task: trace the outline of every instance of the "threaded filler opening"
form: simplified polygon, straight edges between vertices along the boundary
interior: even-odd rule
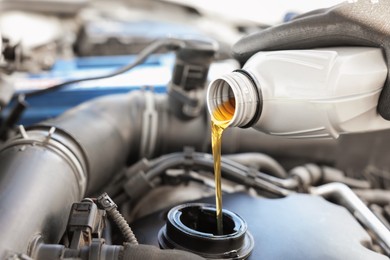
[[[240,70],[224,75],[210,83],[207,93],[207,102],[208,110],[211,116],[212,121],[217,124],[226,127],[232,126],[243,127],[250,127],[258,120],[261,113],[262,106],[260,94],[256,86],[256,84],[248,73]]]
[[[204,208],[200,207],[193,206],[195,207],[187,207],[180,210],[181,214],[179,219],[188,228],[202,233],[211,234],[215,236],[219,236],[217,229],[217,225],[215,215],[216,214],[215,209],[211,208]],[[231,235],[237,233],[241,226],[237,226],[237,221],[235,222],[229,214],[223,214],[223,227],[224,227],[222,235]]]
[[[208,98],[208,108],[210,113],[214,120],[222,122],[222,121],[226,122],[230,122],[233,118],[236,108],[236,101],[235,96],[233,90],[229,84],[223,79],[216,79],[212,84],[214,85],[209,89]]]

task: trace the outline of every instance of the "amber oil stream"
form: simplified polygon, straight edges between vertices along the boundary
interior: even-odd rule
[[[230,122],[233,117],[235,109],[235,98],[230,98],[229,100],[223,103],[216,108],[213,112],[211,123],[212,151],[214,162],[215,189],[216,204],[216,208],[217,228],[218,235],[223,235],[223,227],[222,204],[221,177],[221,143],[223,131],[228,127]]]

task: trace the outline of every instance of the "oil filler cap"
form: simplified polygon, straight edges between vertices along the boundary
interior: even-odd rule
[[[223,209],[223,234],[218,234],[217,230],[216,213],[215,206],[209,204],[197,203],[189,203],[174,207],[168,212],[166,225],[163,226],[159,232],[158,239],[160,247],[164,249],[176,249],[188,251],[199,255],[208,259],[246,259],[252,251],[254,246],[254,241],[253,237],[247,229],[247,224],[240,216],[228,210]]]

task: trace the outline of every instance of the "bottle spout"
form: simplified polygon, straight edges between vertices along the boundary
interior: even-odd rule
[[[219,124],[223,124],[227,127],[229,126],[246,128],[252,126],[259,118],[261,111],[261,99],[259,91],[257,88],[255,83],[248,73],[240,70],[222,76],[212,81],[209,85],[207,92],[207,105],[211,120]]]

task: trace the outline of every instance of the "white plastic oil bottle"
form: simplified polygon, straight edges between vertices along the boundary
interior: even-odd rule
[[[387,67],[380,49],[364,47],[340,47],[305,50],[299,50],[260,52],[251,57],[244,66],[242,70],[238,70],[216,79],[210,83],[207,93],[207,105],[213,121],[227,124],[228,126],[251,127],[272,135],[294,138],[337,138],[340,134],[358,132],[372,131],[390,128],[390,122],[385,120],[376,111],[379,96],[387,76]]]

